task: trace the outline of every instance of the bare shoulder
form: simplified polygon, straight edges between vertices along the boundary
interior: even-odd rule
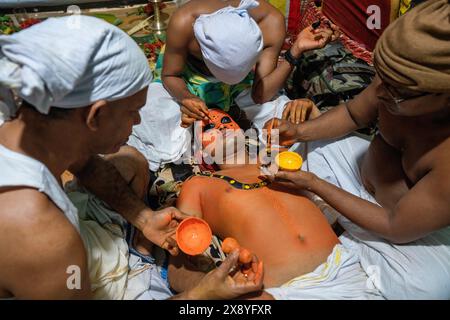
[[[449,137],[437,147],[435,151],[434,158],[434,167],[432,170],[436,172],[435,178],[437,187],[441,189],[441,190],[445,190],[447,198],[450,203],[450,185],[449,181],[450,173],[450,137]]]
[[[278,46],[284,42],[286,34],[285,18],[281,12],[269,3],[265,1],[259,1],[260,5],[256,8],[250,11],[252,15],[257,22],[263,34],[264,44],[265,47],[272,46]]]
[[[12,293],[17,298],[45,299],[86,297],[90,291],[87,272],[87,259],[83,243],[77,231],[62,213],[46,195],[32,188],[12,188],[8,189],[0,189],[0,254],[2,258],[0,262],[0,288]],[[78,290],[71,290],[67,287],[68,271],[70,266],[76,266],[80,272],[80,283],[85,287]]]
[[[205,182],[206,177],[200,176],[192,176],[192,177],[188,179],[184,182],[183,183],[182,187],[181,192],[185,194],[191,194],[198,193],[202,189]]]

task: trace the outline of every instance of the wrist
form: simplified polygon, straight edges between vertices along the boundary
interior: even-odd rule
[[[297,46],[293,46],[289,49],[291,54],[295,59],[297,59],[301,58],[302,55],[304,51]]]
[[[133,224],[136,228],[142,232],[148,224],[151,219],[153,214],[154,214],[153,210],[147,207],[144,207],[140,209],[136,216],[136,218]]]
[[[296,51],[294,47],[291,47],[291,48],[285,51],[283,55],[285,61],[289,63],[292,67],[297,67],[300,65],[301,59],[301,52],[299,55],[299,51]]]
[[[309,191],[317,194],[317,193],[320,188],[320,184],[322,180],[313,173],[309,172],[309,173],[311,176],[310,181],[309,181],[306,189]]]
[[[307,141],[305,137],[305,127],[306,123],[300,123],[302,124],[298,124],[296,128],[296,133],[295,137],[297,141],[301,142],[305,142]]]

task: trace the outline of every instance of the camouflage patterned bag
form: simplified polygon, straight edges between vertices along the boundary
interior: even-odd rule
[[[339,42],[329,43],[325,48],[305,53],[300,65],[294,71],[292,77],[288,83],[287,91],[290,98],[309,98],[317,102],[331,98],[336,101],[347,100],[357,94],[369,85],[375,75],[375,69],[363,61],[355,57]]]

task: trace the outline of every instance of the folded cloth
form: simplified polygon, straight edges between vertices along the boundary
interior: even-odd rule
[[[386,299],[450,299],[450,227],[439,230],[423,238],[407,244],[395,245],[361,228],[342,216],[338,216],[338,222],[347,231],[339,238],[343,246],[357,252],[364,270],[369,274],[373,274],[374,284]],[[375,199],[366,191],[360,176],[360,163],[370,144],[369,140],[353,135],[342,139],[329,141],[320,141],[309,143],[307,159],[302,168],[307,171],[307,168],[321,178],[365,200],[376,203]]]
[[[255,20],[249,15],[248,10],[256,7],[260,4],[254,0],[242,0],[237,8],[230,6],[221,9],[211,14],[203,14],[198,17],[194,24],[194,34],[200,46],[204,62],[213,75],[222,82],[229,84],[235,84],[241,82],[251,70],[255,64],[263,48],[263,38],[261,30]]]
[[[380,76],[384,80],[408,89],[423,92],[441,93],[450,91],[450,53],[449,49],[450,33],[450,3],[446,0],[428,0],[393,22],[384,32],[377,43],[374,54],[374,64]]]
[[[72,181],[66,185],[66,191],[69,198],[78,210],[80,229],[80,233],[86,249],[87,255],[89,275],[91,283],[91,290],[95,299],[121,300],[142,299],[166,299],[172,295],[166,280],[162,278],[162,266],[163,254],[157,260],[152,256],[144,256],[132,248],[134,233],[130,233],[131,228],[121,215],[113,211],[99,199]]]
[[[326,262],[317,267],[314,271],[291,280],[279,287],[264,289],[276,299],[283,300],[327,299],[359,299],[384,299],[370,279],[361,267],[357,254],[351,250],[344,247],[338,243],[333,250]]]
[[[130,96],[144,88],[150,83],[152,76],[145,56],[136,43],[128,35],[118,28],[100,19],[82,15],[68,17],[50,18],[41,23],[9,36],[0,36],[0,84],[3,88],[0,92],[0,106],[3,120],[13,116],[18,106],[4,88],[9,89],[32,105],[41,113],[48,114],[50,107],[69,108],[84,107],[102,99],[111,101]]]

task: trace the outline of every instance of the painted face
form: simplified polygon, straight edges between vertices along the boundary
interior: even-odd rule
[[[202,120],[202,131],[203,137],[202,141],[203,147],[205,147],[215,142],[217,135],[221,134],[226,130],[239,130],[240,128],[238,124],[225,112],[219,109],[209,109],[209,117],[212,119]]]

